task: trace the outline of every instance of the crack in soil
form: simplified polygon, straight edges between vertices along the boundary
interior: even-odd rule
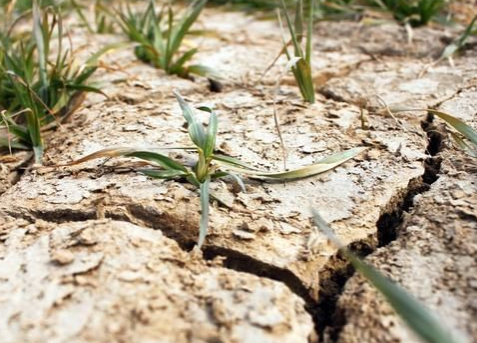
[[[426,153],[431,156],[424,161],[424,172],[422,176],[410,180],[406,189],[394,196],[385,208],[377,222],[377,245],[370,245],[368,251],[354,247],[350,244],[350,249],[365,256],[373,252],[378,248],[386,246],[398,238],[403,222],[405,213],[410,213],[413,206],[413,201],[415,197],[428,191],[433,183],[438,179],[442,160],[438,155],[444,147],[443,141],[446,136],[444,126],[436,126],[433,121],[435,117],[429,112],[426,118],[421,124],[422,129],[426,132],[428,139],[428,144],[426,148]],[[336,309],[337,302],[348,280],[354,273],[354,269],[339,256],[335,256],[330,261],[330,276],[323,281],[319,284],[324,286],[320,290],[320,303],[322,317],[317,319],[321,322],[320,339],[323,343],[326,334],[328,338],[325,342],[338,342],[341,332],[346,323],[346,318],[343,309]]]

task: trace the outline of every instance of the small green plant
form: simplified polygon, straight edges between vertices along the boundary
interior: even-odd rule
[[[326,222],[317,212],[313,210],[313,215],[315,224],[321,232],[325,234],[332,243],[339,248],[343,256],[349,260],[356,270],[364,277],[380,292],[395,311],[410,328],[424,341],[430,343],[456,343],[458,342],[444,325],[436,319],[432,313],[419,301],[394,282],[383,275],[373,267],[367,263],[363,261],[340,242]]]
[[[283,11],[292,40],[288,43],[284,37],[284,46],[279,55],[284,53],[291,64],[291,69],[304,100],[310,103],[315,103],[315,92],[312,75],[311,58],[312,52],[313,18],[314,0],[308,0],[308,20],[306,23],[304,17],[303,0],[298,0],[296,5],[295,20],[293,24],[284,1],[285,0],[281,0]],[[288,47],[291,43],[293,47],[293,53],[288,52]],[[305,41],[305,50],[302,46],[303,41]],[[281,24],[281,18],[279,13],[280,26]],[[306,35],[305,32],[305,24],[306,26]]]
[[[162,154],[152,151],[147,151],[128,148],[112,148],[99,151],[67,164],[56,166],[61,167],[74,165],[94,159],[107,157],[108,158],[121,156],[126,157],[136,157],[153,163],[158,169],[139,169],[140,172],[153,178],[166,179],[184,179],[199,189],[201,209],[200,229],[199,234],[198,245],[199,249],[204,242],[208,229],[209,205],[210,193],[209,186],[211,181],[222,177],[231,176],[244,188],[243,182],[237,174],[248,175],[252,177],[271,180],[294,180],[309,177],[330,170],[354,157],[364,149],[356,148],[335,154],[323,159],[315,164],[294,170],[281,172],[272,172],[262,171],[249,166],[237,159],[216,153],[215,149],[217,136],[218,120],[216,113],[208,107],[198,108],[211,114],[207,129],[198,121],[193,110],[189,105],[177,92],[176,96],[188,126],[189,137],[195,146],[183,149],[197,152],[197,159],[195,164],[191,166],[185,166]],[[221,201],[212,195],[216,200]]]
[[[392,13],[395,19],[401,22],[407,22],[414,26],[422,26],[427,24],[437,15],[443,10],[448,1],[446,0],[367,0],[370,5],[377,6],[386,11]]]
[[[87,81],[97,68],[96,63],[98,59],[110,46],[93,55],[83,66],[75,66],[71,50],[63,48],[63,27],[61,17],[56,7],[48,7],[41,11],[37,1],[33,1],[33,32],[17,39],[9,36],[0,36],[0,109],[2,116],[0,120],[5,125],[0,132],[0,145],[12,148],[24,147],[33,149],[36,163],[41,163],[43,151],[43,145],[42,131],[56,125],[68,117],[77,109],[84,98],[85,92],[94,92],[101,93],[101,91],[88,85]],[[55,32],[58,36],[58,51],[55,58],[50,57],[50,46]]]
[[[162,69],[168,74],[174,74],[184,78],[188,78],[194,75],[202,76],[211,79],[218,79],[219,77],[211,68],[201,65],[188,65],[188,63],[198,51],[197,47],[182,52],[181,49],[183,41],[206,4],[207,0],[198,0],[193,2],[178,19],[172,8],[171,3],[163,7],[161,11],[157,12],[153,0],[151,0],[147,8],[144,13],[134,13],[128,5],[124,11],[117,10],[116,13],[120,27],[130,40],[136,43],[135,54],[139,59],[145,62],[150,63],[157,68]]]

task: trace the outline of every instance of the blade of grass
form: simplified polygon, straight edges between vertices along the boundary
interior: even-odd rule
[[[253,170],[242,168],[224,161],[218,161],[221,166],[232,171],[243,174],[265,179],[286,180],[300,179],[316,175],[332,169],[346,162],[365,150],[364,148],[353,148],[327,157],[312,165],[284,172],[270,172]]]
[[[204,146],[204,154],[206,159],[209,159],[212,155],[215,149],[216,139],[218,127],[218,121],[217,116],[215,112],[212,112],[209,120],[209,124],[207,129],[206,138]]]
[[[195,145],[199,148],[203,150],[206,139],[205,131],[203,125],[197,121],[197,119],[192,109],[186,101],[182,97],[178,92],[173,92],[182,110],[184,118],[185,118],[188,124],[188,129],[191,139]]]
[[[200,188],[200,194],[201,214],[199,232],[198,248],[200,249],[204,243],[208,230],[210,203],[209,189],[211,176],[207,176],[205,180],[201,183]]]
[[[461,120],[453,116],[443,112],[431,109],[427,109],[427,111],[437,116],[445,121],[463,135],[475,145],[477,146],[477,132],[471,127],[465,123]]]

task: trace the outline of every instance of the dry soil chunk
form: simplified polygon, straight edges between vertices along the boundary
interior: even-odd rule
[[[189,342],[308,342],[314,326],[302,300],[281,283],[213,266],[209,266],[181,250],[176,243],[166,238],[160,232],[118,221],[103,220],[61,224],[48,229],[33,230],[34,225],[24,228],[10,228],[4,244],[0,246],[0,339],[1,343],[20,342],[168,342],[172,343]],[[83,244],[83,237],[93,234],[97,237],[96,244]]]

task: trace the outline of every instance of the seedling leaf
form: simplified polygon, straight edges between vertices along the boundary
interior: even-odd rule
[[[285,172],[271,172],[252,170],[234,166],[233,164],[229,164],[228,162],[218,161],[225,169],[259,178],[281,180],[289,180],[305,178],[319,174],[332,169],[340,165],[364,151],[364,148],[354,148],[327,157],[312,165]]]
[[[174,92],[175,96],[178,101],[183,113],[183,115],[186,120],[188,124],[188,129],[191,139],[196,146],[204,151],[204,146],[206,138],[204,129],[203,124],[199,123],[192,109],[187,102],[183,99],[179,93]]]
[[[200,194],[201,214],[199,232],[198,248],[201,248],[205,240],[208,231],[209,215],[209,209],[210,205],[209,201],[209,187],[211,178],[209,174],[200,186]]]

